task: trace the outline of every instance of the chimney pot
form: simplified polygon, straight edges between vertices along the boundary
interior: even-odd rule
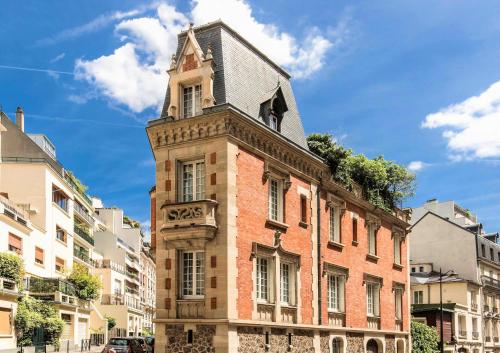
[[[24,112],[22,108],[22,107],[18,106],[16,112],[16,124],[24,133]]]

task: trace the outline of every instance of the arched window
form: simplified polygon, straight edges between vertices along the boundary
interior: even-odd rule
[[[366,350],[367,353],[378,353],[378,344],[374,339],[370,339],[367,343]]]
[[[342,353],[342,339],[338,337],[334,337],[336,338],[333,338],[331,346],[331,353]]]

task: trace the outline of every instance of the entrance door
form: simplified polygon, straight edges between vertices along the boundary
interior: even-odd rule
[[[367,353],[378,353],[378,345],[376,341],[372,339],[371,339],[367,342],[367,346],[366,349]]]
[[[81,317],[78,321],[78,344],[82,345],[82,340],[87,338],[87,331],[88,323],[87,319],[82,319]]]

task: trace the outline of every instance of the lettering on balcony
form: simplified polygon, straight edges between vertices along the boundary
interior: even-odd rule
[[[201,218],[203,215],[203,211],[201,207],[187,207],[185,208],[181,208],[173,209],[169,210],[167,215],[168,221],[172,222],[173,221],[185,220]]]

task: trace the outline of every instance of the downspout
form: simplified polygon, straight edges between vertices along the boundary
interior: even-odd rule
[[[318,274],[318,325],[322,325],[322,288],[321,283],[322,279],[321,264],[321,220],[320,222],[321,216],[320,197],[321,187],[322,186],[318,185],[317,190],[317,252],[318,270],[317,268]]]

